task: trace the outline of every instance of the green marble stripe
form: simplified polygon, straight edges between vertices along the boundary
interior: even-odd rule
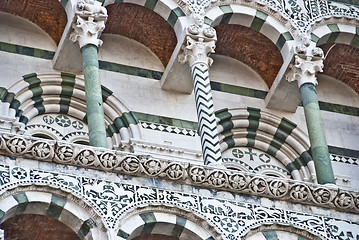
[[[277,48],[280,50],[281,50],[287,41],[294,40],[293,36],[288,32],[284,32],[286,33],[282,33],[278,39],[276,43]]]
[[[300,170],[300,165],[298,165],[298,162],[294,161],[292,162],[291,162],[285,166],[287,170],[291,173],[295,170]]]
[[[102,85],[101,84],[102,93],[102,97],[104,103],[110,95],[111,96],[113,93],[111,90],[106,87]]]
[[[327,26],[331,31],[332,32],[329,37],[327,41],[327,43],[334,43],[339,35],[340,33],[340,31],[337,24],[331,24],[327,25]]]
[[[46,216],[56,219],[58,219],[62,212],[63,208],[67,201],[67,200],[61,197],[54,195],[52,195],[51,200],[51,202],[49,207],[46,213]]]
[[[115,72],[121,73],[129,75],[142,77],[156,80],[160,80],[163,74],[163,72],[135,67],[131,66],[123,65],[121,64],[104,61],[99,60],[99,69]]]
[[[316,35],[312,33],[311,34],[311,41],[315,42],[316,44],[318,42],[320,38]]]
[[[151,10],[154,10],[155,7],[158,1],[159,0],[146,0],[145,7]]]
[[[343,148],[332,146],[328,146],[329,151],[332,155],[333,154],[344,156],[355,158],[359,158],[359,151],[357,150]]]
[[[140,214],[139,215],[143,221],[147,224],[152,223],[156,223],[157,221],[153,212],[149,212]]]
[[[112,137],[115,133],[119,133],[119,131],[115,125],[113,124],[111,124],[107,126],[106,131],[106,136],[108,137]]]
[[[268,16],[268,15],[262,12],[257,10],[256,15],[253,20],[251,24],[250,28],[256,31],[260,32],[261,29],[265,21]]]
[[[225,120],[228,121],[232,118],[232,114],[230,112],[229,113],[227,108],[226,108],[224,109],[222,109],[215,112],[215,116],[220,119],[220,123],[221,122]]]
[[[128,238],[130,235],[122,230],[120,228],[117,234],[118,237],[121,237],[125,239],[129,239]]]
[[[355,116],[359,116],[359,108],[355,107],[347,106],[339,104],[330,103],[326,102],[318,101],[319,103],[320,110],[321,110],[338,113],[348,115]]]
[[[257,98],[261,99],[265,99],[267,92],[262,90],[259,90],[248,88],[221,83],[211,81],[211,89],[214,91],[219,91],[234,94],[244,96]]]
[[[124,112],[123,114],[122,112],[122,117],[127,125],[128,127],[130,124],[134,124],[134,125],[138,124],[138,122],[136,118],[135,118],[131,112],[130,113]]]
[[[287,138],[291,133],[296,126],[296,124],[285,118],[282,118],[280,123],[274,135],[274,137],[271,142],[270,145],[279,150],[284,143]]]
[[[16,208],[16,215],[18,214],[22,214],[25,210],[29,201],[25,193],[19,193],[12,195],[14,199],[18,202],[18,204]]]
[[[254,144],[256,136],[256,132],[258,128],[259,124],[259,120],[261,116],[260,111],[260,109],[249,107],[247,107],[247,110],[249,114],[248,118],[249,124],[249,125],[247,128],[248,133],[247,133],[246,137],[248,141],[247,145],[246,146],[250,147],[254,147]]]
[[[176,224],[173,229],[172,232],[172,236],[179,238],[180,238],[181,235],[184,229],[185,223],[186,225],[187,220],[178,216],[176,216]]]
[[[228,24],[233,14],[233,10],[231,9],[230,5],[225,5],[223,6],[219,6],[220,10],[224,13],[220,22],[220,24]]]
[[[173,9],[170,14],[167,20],[167,21],[173,29],[175,25],[177,21],[177,20],[179,17],[183,17],[186,16],[184,12],[182,11],[180,7],[176,7],[178,8]]]
[[[204,18],[204,23],[210,26],[212,25],[213,21],[213,20],[207,17]]]
[[[303,152],[300,157],[300,158],[302,161],[305,167],[310,161],[313,161],[312,154],[311,155],[311,150],[306,150],[308,151]]]
[[[33,95],[31,99],[34,101],[34,106],[37,110],[39,115],[45,113],[45,108],[43,105],[43,98],[41,97],[43,93],[43,90],[41,86],[40,87],[41,80],[38,78],[36,73],[32,73],[23,76],[24,81],[28,83],[29,84],[29,88],[31,91]]]
[[[265,239],[270,240],[279,240],[278,236],[277,235],[276,231],[263,231],[262,233],[265,238]]]
[[[228,149],[234,147],[235,147],[235,142],[231,137],[230,139],[226,139],[223,141],[227,144],[228,148]]]
[[[28,56],[45,59],[50,60],[52,60],[54,56],[55,52],[45,50],[34,48],[18,45],[2,42],[0,42],[0,51]]]
[[[229,139],[233,138],[231,139],[233,139],[234,133],[233,133],[229,131],[222,133],[223,137],[224,135],[224,140]]]
[[[78,235],[80,239],[84,239],[90,231],[91,228],[95,227],[95,224],[93,220],[91,219],[86,219],[88,220],[84,221],[79,230],[77,234]]]
[[[142,232],[141,230],[141,234],[148,234],[152,233],[153,230],[156,224],[157,223],[153,222],[151,223],[146,223],[143,227]]]
[[[161,124],[183,128],[189,129],[197,131],[198,128],[198,124],[199,123],[186,120],[184,120],[172,118],[162,116],[154,115],[143,113],[135,112],[131,112],[139,121],[143,121]]]
[[[69,110],[69,107],[71,102],[71,98],[73,94],[73,91],[75,83],[75,75],[67,73],[61,73],[62,83],[61,81],[62,90],[61,88],[60,99],[60,103],[59,101],[60,107],[60,113],[67,114]]]
[[[61,4],[63,7],[65,9],[68,2],[68,0],[61,0]]]
[[[6,96],[8,93],[7,89],[3,87],[0,87],[0,101],[4,102],[4,100]]]
[[[232,121],[224,121],[226,122],[221,122],[220,124],[223,128],[223,132],[222,134],[226,132],[231,130],[232,128],[233,130],[234,125]]]

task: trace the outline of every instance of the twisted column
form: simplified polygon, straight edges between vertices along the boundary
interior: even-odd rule
[[[98,56],[98,46],[101,46],[102,42],[99,37],[105,26],[105,22],[107,19],[107,13],[106,8],[102,7],[100,2],[98,2],[91,0],[80,0],[77,6],[78,10],[76,13],[76,21],[72,26],[74,29],[69,38],[74,42],[78,41],[81,49],[83,64],[83,69],[85,84],[86,103],[87,111],[87,120],[88,124],[90,145],[97,147],[107,147],[105,122],[102,97],[101,84],[99,73]]]
[[[311,150],[317,175],[317,180],[319,184],[335,184],[335,180],[330,158],[322,121],[316,90],[317,81],[316,76],[316,72],[322,72],[323,66],[323,51],[319,48],[312,49],[311,54],[308,54],[305,46],[299,46],[296,50],[295,61],[288,75],[288,81],[293,81],[297,80],[301,95],[310,142],[311,146]]]
[[[182,63],[188,62],[191,69],[191,73],[193,82],[199,128],[199,134],[201,139],[201,143],[204,162],[205,165],[222,165],[222,161],[216,121],[214,110],[213,100],[211,91],[209,75],[209,67],[213,61],[208,55],[214,52],[216,37],[215,31],[212,27],[207,28],[203,28],[203,25],[197,23],[190,26],[187,30],[186,42],[182,47],[182,51],[179,56],[179,61]]]

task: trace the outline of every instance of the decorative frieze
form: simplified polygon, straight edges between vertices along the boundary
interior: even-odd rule
[[[9,196],[13,189],[21,189],[23,195],[28,200],[27,204],[31,204],[34,199],[26,197],[27,191],[36,192],[45,186],[50,190],[52,188],[59,192],[63,191],[67,193],[67,198],[72,199],[74,195],[86,203],[83,208],[90,213],[96,211],[95,220],[98,214],[104,222],[105,228],[110,231],[120,231],[125,229],[118,229],[119,223],[130,214],[139,209],[154,206],[158,206],[159,211],[162,205],[175,208],[184,213],[191,212],[215,228],[216,232],[216,239],[220,239],[219,234],[224,239],[240,240],[252,229],[265,225],[269,226],[277,224],[302,229],[323,239],[330,240],[348,239],[353,240],[359,238],[359,223],[316,214],[302,212],[291,209],[264,206],[250,202],[216,198],[191,192],[187,193],[154,187],[146,187],[139,184],[129,184],[120,179],[113,181],[108,181],[85,176],[33,169],[17,166],[0,165],[0,210],[6,214],[7,209],[1,203],[4,197]],[[279,197],[288,189],[293,197],[303,199],[308,197],[307,192],[309,188],[298,183],[294,188],[288,185],[280,185],[278,179],[270,184],[272,191]],[[326,188],[315,189],[317,201],[326,201],[331,197]],[[250,187],[256,191],[262,190],[264,180],[253,180]],[[157,174],[159,165],[151,161],[141,166],[151,166],[150,174]],[[183,169],[172,166],[170,171],[173,178],[179,178]],[[223,175],[217,172],[210,178],[212,183],[216,185],[221,183],[215,180]],[[350,195],[343,192],[337,202],[346,201],[345,197]],[[129,171],[136,169],[135,165],[129,166],[125,168]]]
[[[16,135],[12,135],[3,133],[1,136],[1,144],[2,154],[12,156],[71,165],[80,167],[97,169],[121,174],[163,179],[191,185],[223,190],[232,192],[278,199],[297,203],[314,205],[320,207],[333,208],[340,211],[353,212],[359,213],[359,193],[345,190],[334,187],[313,184],[281,178],[275,178],[236,171],[232,171],[174,161],[159,160],[145,155],[137,155],[116,151],[110,151],[105,149],[79,145],[25,137]]]

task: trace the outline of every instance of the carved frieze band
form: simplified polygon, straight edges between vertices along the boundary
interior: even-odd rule
[[[323,185],[319,185],[278,178],[273,178],[241,172],[213,168],[205,166],[191,165],[187,163],[155,159],[149,156],[138,155],[117,151],[111,151],[106,149],[59,142],[32,138],[28,138],[18,135],[7,134],[3,133],[0,138],[0,153],[14,157],[20,157],[64,164],[107,171],[111,172],[144,177],[157,178],[184,183],[190,185],[205,187],[246,194],[260,196],[277,199],[329,208],[333,208],[340,211],[353,212],[359,213],[359,192],[348,191]]]

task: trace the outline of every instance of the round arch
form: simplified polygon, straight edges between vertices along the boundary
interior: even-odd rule
[[[264,7],[258,9],[248,6],[236,4],[232,4],[228,5],[221,5],[213,8],[205,14],[205,23],[214,27],[221,24],[234,24],[244,26],[254,30],[266,36],[272,43],[276,45],[281,54],[284,61],[287,59],[291,49],[294,44],[294,34],[295,30],[294,26],[284,26],[290,24],[289,20],[281,12],[275,12],[272,8],[270,12]]]
[[[175,4],[171,4],[166,1],[161,0],[150,3],[143,1],[127,1],[123,3],[115,3],[105,2],[109,17],[106,23],[106,27],[103,33],[121,35],[134,40],[149,48],[160,60],[165,69],[175,49],[179,39],[183,36],[185,26],[189,25],[185,14],[181,8]]]
[[[1,223],[17,215],[26,214],[33,214],[46,216],[58,220],[67,226],[78,235],[80,239],[110,239],[101,218],[90,205],[89,205],[82,200],[71,194],[48,186],[44,187],[38,186],[23,186],[20,188],[17,186],[12,186],[17,188],[6,190],[0,196],[0,223]]]
[[[311,40],[317,47],[326,43],[339,43],[353,46],[359,48],[359,33],[356,26],[333,22],[329,24],[319,26],[313,29],[311,33]]]
[[[309,152],[310,146],[308,137],[294,123],[289,120],[261,110],[260,109],[248,107],[249,108],[228,109],[218,110],[216,114],[218,125],[219,138],[222,152],[234,147],[251,147],[267,153],[280,161],[287,169],[290,173],[293,179],[305,181],[315,181],[316,175],[313,160]]]
[[[120,221],[117,232],[120,239],[132,239],[143,234],[159,234],[180,239],[204,240],[211,239],[222,240],[221,234],[217,232],[215,228],[211,225],[203,218],[187,210],[180,209],[175,206],[166,206],[155,206],[139,207],[126,214]]]
[[[60,74],[43,74],[39,75],[34,73],[26,75],[19,81],[10,87],[3,96],[2,101],[9,103],[9,117],[16,117],[17,121],[25,125],[36,116],[47,113],[56,113],[68,115],[87,123],[86,114],[85,91],[84,80],[73,75],[64,73]],[[129,141],[130,138],[141,139],[140,127],[136,118],[130,110],[118,99],[114,96],[110,90],[102,85],[103,102],[107,130],[107,134],[112,146],[118,146],[121,141]]]

